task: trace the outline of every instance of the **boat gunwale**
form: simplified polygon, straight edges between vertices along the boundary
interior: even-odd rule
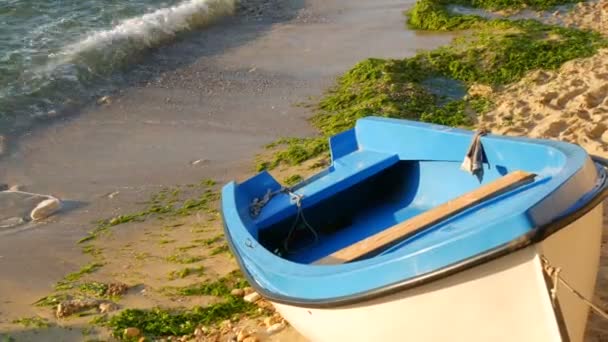
[[[379,298],[421,286],[453,275],[510,254],[529,246],[540,242],[564,228],[588,213],[602,203],[608,196],[608,178],[606,174],[608,167],[608,159],[603,158],[596,155],[588,154],[593,162],[603,168],[604,172],[598,179],[598,186],[587,194],[592,194],[591,198],[587,198],[584,204],[574,203],[575,209],[571,209],[547,223],[534,228],[519,237],[501,245],[459,261],[420,275],[350,295],[323,299],[303,299],[274,293],[264,288],[258,284],[243,263],[241,255],[235,246],[225,220],[223,220],[224,231],[228,245],[245,277],[253,288],[262,296],[272,302],[299,307],[312,308],[333,308],[351,305]]]

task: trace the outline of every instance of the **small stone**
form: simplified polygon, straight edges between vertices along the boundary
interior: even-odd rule
[[[266,317],[264,320],[264,324],[267,328],[271,327],[274,323],[273,321],[273,317]]]
[[[51,197],[51,198],[45,200],[41,202],[31,211],[30,215],[31,219],[35,221],[44,219],[50,216],[61,209],[61,202],[56,198]]]
[[[254,292],[253,288],[251,287],[245,287],[244,289],[243,287],[244,294],[247,295],[248,295]]]
[[[552,15],[556,17],[560,15],[560,12],[559,11],[555,11],[555,13],[554,11]]]
[[[243,289],[234,289],[231,291],[231,295],[239,297],[243,297],[244,296],[244,292]]]
[[[253,303],[259,300],[261,297],[257,292],[253,292],[243,297],[244,301],[251,303]]]
[[[120,296],[127,292],[129,288],[129,286],[125,284],[116,282],[118,283],[112,283],[108,284],[108,288],[106,291],[106,295],[111,296]]]
[[[58,318],[67,317],[75,313],[81,312],[93,308],[98,307],[100,303],[98,300],[90,299],[75,299],[73,300],[67,300],[60,303],[57,307],[56,311],[56,315]]]
[[[14,185],[13,185],[7,190],[14,192],[21,191],[23,189],[22,185],[16,184]]]
[[[287,326],[283,323],[276,323],[267,329],[267,333],[270,335],[277,333],[284,329]]]
[[[110,96],[104,96],[99,99],[98,98],[97,104],[100,105],[106,105],[111,104],[111,100]]]
[[[124,337],[131,338],[135,338],[140,336],[141,335],[141,331],[137,328],[133,327],[128,327],[130,328],[126,328],[123,333]]]
[[[107,196],[107,197],[111,199],[112,199],[121,192],[117,191],[116,191],[111,193]]]
[[[239,331],[237,335],[237,340],[238,342],[242,342],[245,338],[249,336],[250,334],[246,329],[242,329],[244,330]]]
[[[269,328],[278,323],[284,323],[284,322],[283,318],[279,315],[275,313],[273,316],[267,317],[264,320],[264,325],[268,328]]]
[[[47,112],[47,116],[52,117],[53,117],[57,116],[58,112],[55,110],[51,110]]]
[[[117,306],[113,303],[109,302],[106,302],[99,304],[99,310],[102,314],[111,312],[116,310],[117,308]]]
[[[200,337],[204,335],[204,334],[201,328],[196,328],[193,333],[195,337]]]

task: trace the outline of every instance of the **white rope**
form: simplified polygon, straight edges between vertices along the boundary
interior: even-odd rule
[[[548,260],[544,256],[540,256],[543,263],[543,267],[546,273],[552,278],[553,286],[551,290],[551,297],[553,302],[555,302],[557,293],[558,283],[560,283],[567,289],[574,294],[585,303],[590,307],[598,314],[603,318],[608,320],[608,313],[595,304],[570,285],[567,281],[563,279],[560,274],[561,268],[552,266]]]
[[[310,225],[304,216],[302,205],[302,200],[304,195],[293,192],[289,187],[283,187],[282,188],[273,192],[269,188],[263,198],[254,198],[250,206],[250,215],[255,218],[260,214],[264,206],[276,195],[282,193],[287,193],[290,197],[290,199],[297,207],[298,212],[294,221],[283,244],[285,251],[289,252],[289,241],[292,235],[296,231],[298,220],[301,218],[305,226],[314,236],[314,243],[318,242],[319,238],[318,234],[314,228]]]
[[[314,243],[317,243],[319,239],[318,234],[314,228],[308,223],[304,216],[302,206],[302,200],[305,195],[295,193],[288,189],[285,191],[289,194],[291,201],[293,201],[297,207],[298,212],[290,230],[285,240],[283,246],[286,252],[289,252],[289,241],[292,235],[295,231],[297,226],[298,219],[301,218],[306,228],[313,234],[314,238]]]

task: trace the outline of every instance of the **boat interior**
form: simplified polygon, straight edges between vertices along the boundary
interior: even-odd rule
[[[523,191],[542,183],[560,170],[564,163],[565,158],[551,148],[532,146],[527,150],[531,155],[524,157],[529,161],[524,168],[517,154],[517,149],[501,147],[502,141],[488,141],[484,146],[484,159],[482,176],[472,174],[460,168],[463,154],[471,140],[470,135],[460,139],[459,159],[451,156],[433,159],[407,159],[397,153],[386,153],[354,147],[341,151],[335,140],[332,144],[332,166],[290,189],[292,193],[279,193],[266,204],[258,216],[252,217],[247,213],[240,213],[249,231],[267,250],[293,262],[309,264],[438,206],[445,202],[472,191],[515,170],[523,170],[538,175],[533,182],[513,191]],[[239,207],[247,207],[253,197],[260,197],[269,189],[278,190],[281,186],[269,173],[263,172],[240,185],[236,197],[242,201]],[[301,194],[301,206],[297,207],[293,194]],[[425,231],[399,242],[419,239]],[[373,254],[390,253],[391,249],[385,249]],[[505,165],[504,159],[514,161],[509,165]],[[466,215],[474,209],[459,215]]]

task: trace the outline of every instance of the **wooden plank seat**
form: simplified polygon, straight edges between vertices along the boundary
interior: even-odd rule
[[[518,170],[510,173],[502,177],[422,213],[407,220],[399,223],[378,233],[335,252],[314,262],[317,265],[345,263],[362,257],[373,252],[402,240],[458,213],[486,200],[533,181],[535,174]]]

